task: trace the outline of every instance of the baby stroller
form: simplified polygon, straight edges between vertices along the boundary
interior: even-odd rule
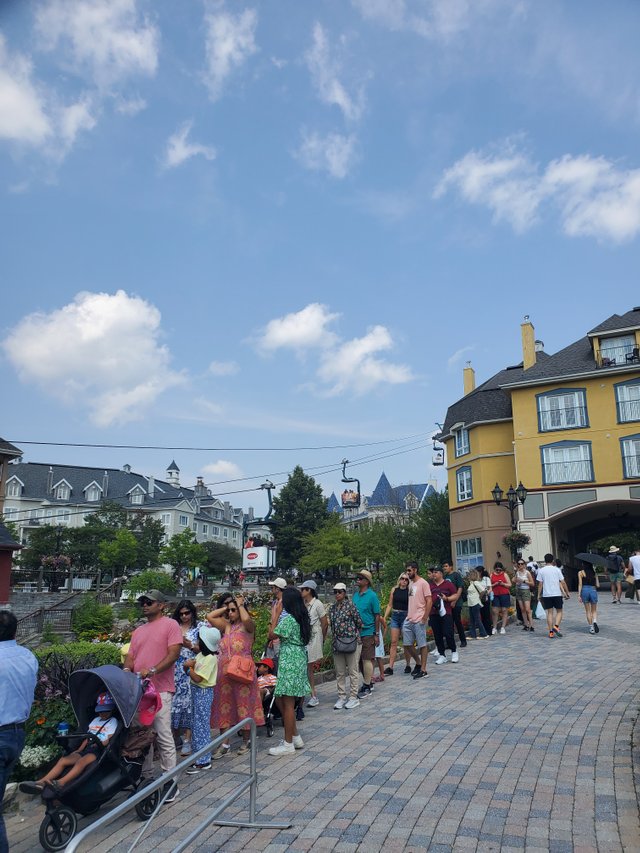
[[[275,686],[268,687],[265,695],[262,699],[262,704],[265,722],[266,735],[270,738],[274,733],[274,720],[282,718],[275,701]],[[266,649],[257,663],[259,664],[264,661],[269,663],[272,675],[277,675],[277,658],[267,657]]]
[[[40,827],[39,842],[46,851],[62,851],[71,840],[77,831],[78,814],[84,816],[91,814],[121,791],[129,790],[134,794],[144,784],[141,780],[143,762],[155,739],[155,735],[150,729],[134,730],[131,725],[145,688],[140,677],[112,665],[104,665],[94,669],[78,670],[71,674],[69,680],[70,701],[78,723],[78,732],[68,735],[57,736],[57,740],[68,755],[87,737],[90,742],[98,742],[96,736],[86,731],[95,714],[96,695],[108,690],[116,705],[117,729],[96,760],[76,779],[66,785],[51,799],[46,787],[42,795],[47,811]],[[149,820],[157,805],[160,793],[156,790],[134,807],[140,820]]]

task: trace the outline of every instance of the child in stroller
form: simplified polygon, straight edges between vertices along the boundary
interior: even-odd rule
[[[274,689],[277,681],[276,675],[274,674],[275,664],[272,658],[265,657],[256,662],[257,680],[263,707],[267,737],[273,736],[273,719],[281,716],[275,703]]]
[[[60,758],[54,766],[40,779],[36,781],[27,781],[20,784],[21,792],[33,794],[42,793],[47,786],[54,794],[59,795],[65,786],[80,776],[89,765],[96,761],[99,756],[117,730],[118,722],[114,714],[116,707],[113,698],[109,692],[105,691],[97,696],[95,708],[96,717],[92,720],[88,727],[88,732],[96,736],[97,740],[85,738],[76,750]]]

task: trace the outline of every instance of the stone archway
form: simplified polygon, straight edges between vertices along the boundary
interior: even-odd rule
[[[571,562],[574,555],[585,550],[590,543],[604,536],[625,532],[637,532],[640,537],[640,502],[631,500],[612,500],[610,501],[599,501],[573,508],[549,519],[550,530],[555,550],[563,561]]]

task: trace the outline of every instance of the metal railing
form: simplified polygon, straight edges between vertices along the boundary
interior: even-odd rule
[[[540,429],[544,431],[550,431],[558,429],[566,429],[574,427],[582,427],[587,425],[586,406],[577,406],[575,407],[564,407],[556,409],[542,410],[539,412],[540,422]]]
[[[270,823],[256,822],[257,788],[257,731],[255,721],[250,718],[246,718],[215,738],[207,745],[191,755],[171,770],[164,773],[157,779],[145,786],[107,814],[97,820],[73,838],[65,849],[65,853],[75,853],[82,842],[94,836],[96,832],[133,808],[155,791],[164,787],[167,783],[179,777],[186,768],[227,740],[246,726],[250,724],[250,752],[249,777],[242,782],[213,809],[201,823],[173,848],[172,853],[181,853],[188,848],[199,835],[211,825],[253,829],[289,829],[292,823]],[[249,789],[249,821],[233,820],[218,820],[218,816]],[[156,817],[170,792],[170,787],[160,798],[154,811],[134,839],[127,852],[131,853]]]
[[[591,461],[583,460],[578,461],[554,462],[543,462],[544,483],[548,484],[554,484],[590,481],[593,479],[593,474]]]
[[[42,633],[45,625],[50,625],[54,632],[70,632],[73,610],[54,608],[48,609],[42,608],[30,613],[18,620],[18,634],[21,640]]]

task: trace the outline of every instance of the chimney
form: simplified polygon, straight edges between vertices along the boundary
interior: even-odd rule
[[[127,474],[131,472],[131,466],[128,464],[124,464],[122,470]]]
[[[523,360],[523,367],[526,370],[534,366],[536,362],[535,330],[533,324],[530,322],[529,315],[525,315],[524,321],[521,325]]]
[[[538,339],[536,339],[534,343],[534,348],[536,353],[540,352],[544,352],[544,342]]]
[[[463,370],[463,392],[465,396],[475,390],[475,370],[471,367],[471,363],[469,360]]]
[[[102,496],[103,499],[107,497],[108,493],[108,488],[109,480],[108,473],[105,469],[103,476],[103,482],[102,487],[103,491]]]
[[[194,490],[195,495],[199,497],[203,497],[207,496],[207,489],[201,476],[198,476]]]
[[[48,496],[51,495],[53,488],[53,468],[54,467],[50,466],[47,476],[47,487],[46,492]]]
[[[147,478],[148,480],[148,496],[153,499],[155,492],[155,480],[153,475],[151,475]]]

